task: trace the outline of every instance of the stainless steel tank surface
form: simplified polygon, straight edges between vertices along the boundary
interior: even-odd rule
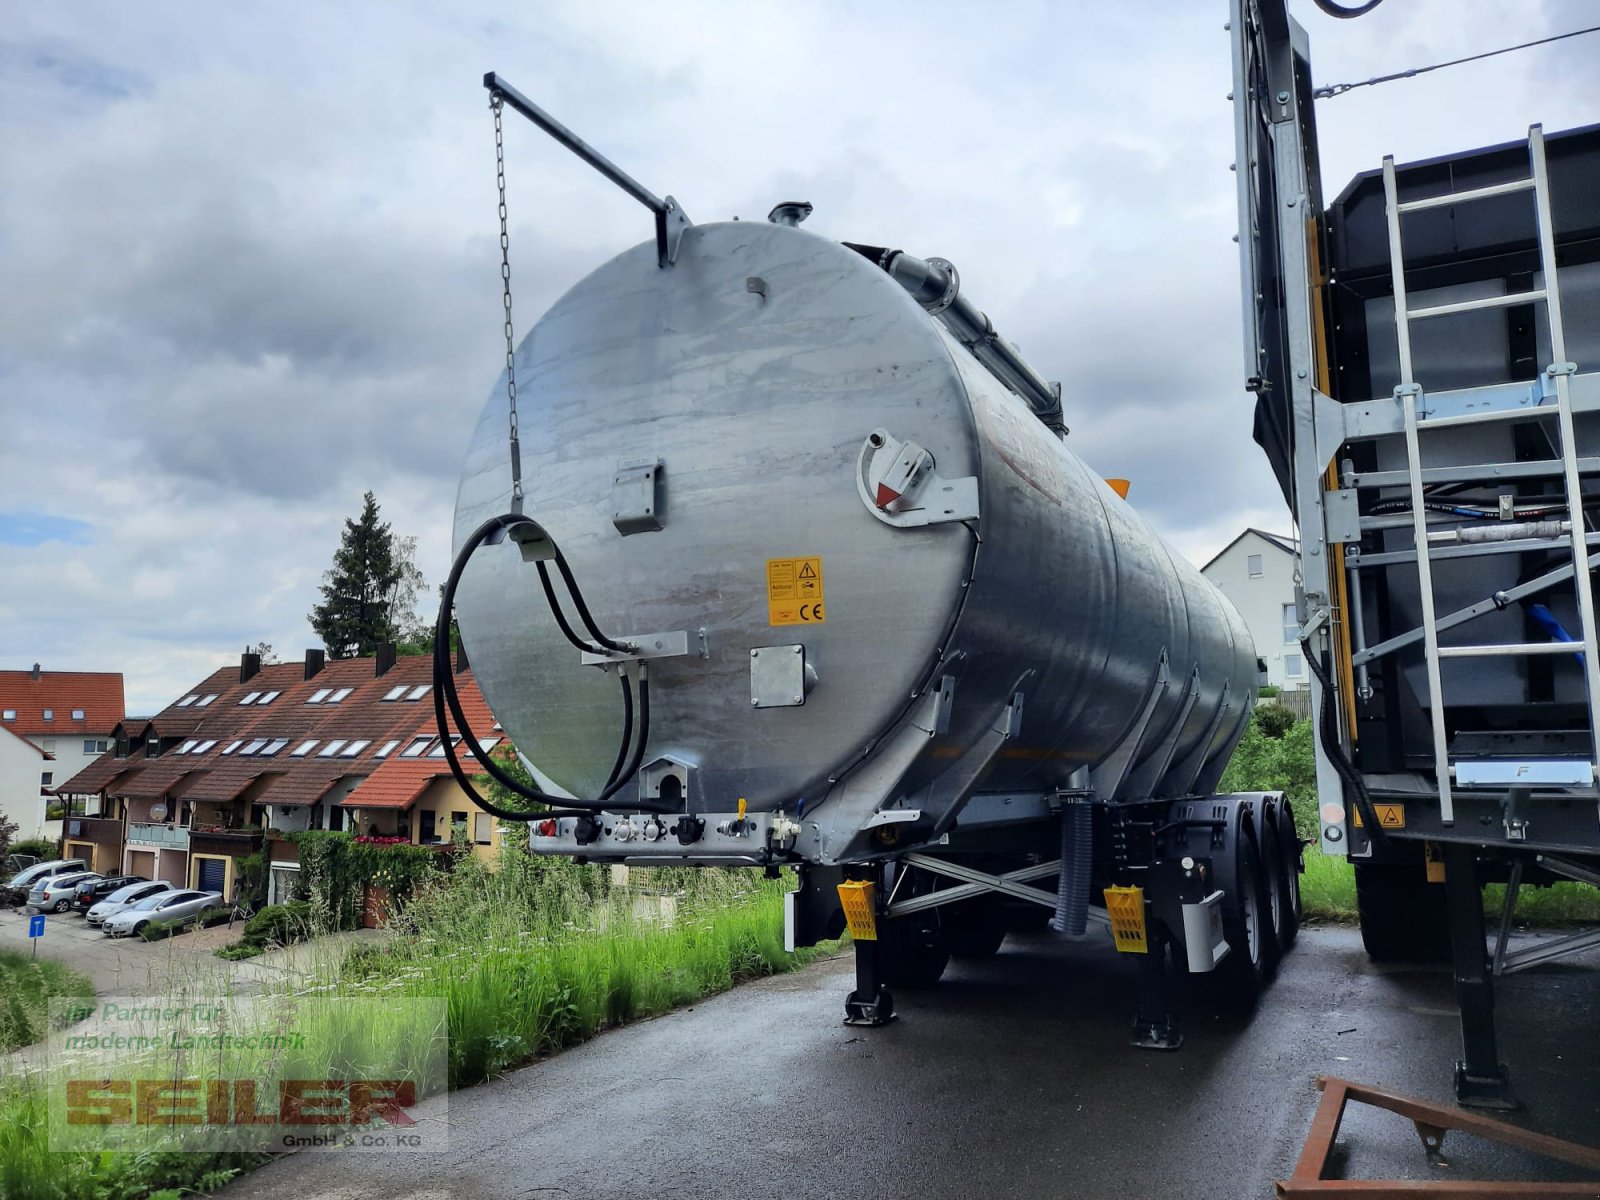
[[[839,781],[864,777],[914,721],[927,729],[915,766],[888,772],[888,791],[928,782],[970,753],[1020,693],[1020,723],[1001,751],[986,758],[982,789],[1045,791],[1102,762],[1137,726],[1164,734],[1166,760],[1150,794],[1176,794],[1232,747],[1247,720],[1257,672],[1248,631],[1234,608],[877,266],[843,245],[791,226],[734,221],[689,228],[674,266],[658,268],[654,242],[630,248],[570,289],[523,340],[516,357],[526,510],[561,546],[603,631],[613,637],[683,632],[688,653],[649,661],[652,718],[641,786],[649,795],[676,766],[692,811],[731,811],[742,797],[754,812],[822,804]],[[505,732],[544,775],[579,797],[598,794],[616,755],[622,720],[618,683],[568,645],[548,611],[535,569],[509,543],[483,547],[467,566],[457,598],[460,626],[478,682]],[[455,543],[510,503],[507,415],[503,376],[472,435],[455,514]]]

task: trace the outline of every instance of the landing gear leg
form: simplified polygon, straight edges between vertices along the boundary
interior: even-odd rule
[[[1152,921],[1148,949],[1139,966],[1138,1005],[1133,1022],[1130,1044],[1134,1047],[1159,1050],[1175,1050],[1181,1047],[1183,1040],[1176,1015],[1170,1008],[1166,975],[1167,940]]]
[[[856,986],[845,1001],[845,1024],[877,1027],[888,1024],[894,1017],[894,1004],[892,996],[883,983],[883,944],[876,935],[871,939],[855,935],[853,939],[856,976]],[[875,868],[872,879],[878,885],[874,890],[877,900],[876,924],[879,932],[886,923],[882,873],[881,868]]]
[[[1468,1107],[1510,1110],[1518,1107],[1505,1067],[1498,1059],[1494,1021],[1493,985],[1488,968],[1481,894],[1472,846],[1447,842],[1443,848],[1446,868],[1446,897],[1454,974],[1462,1028],[1463,1057],[1455,1066],[1455,1086],[1458,1103]]]

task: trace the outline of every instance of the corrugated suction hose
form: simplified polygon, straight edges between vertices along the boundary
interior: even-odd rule
[[[1061,819],[1060,869],[1058,880],[1055,914],[1050,923],[1053,930],[1071,936],[1080,936],[1086,931],[1092,862],[1092,806],[1085,802],[1068,802],[1063,805]]]

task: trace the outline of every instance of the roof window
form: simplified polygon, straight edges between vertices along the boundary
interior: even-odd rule
[[[238,703],[240,706],[249,705],[255,702],[261,694],[259,691],[253,691],[246,694]]]
[[[189,694],[177,702],[176,707],[187,707],[195,703],[200,697],[196,694]]]
[[[193,754],[203,754],[207,752],[218,743],[215,739],[203,741],[190,752]]]
[[[289,738],[275,738],[268,743],[258,754],[263,757],[268,757],[276,755],[286,747],[289,741]]]
[[[402,758],[417,758],[422,756],[434,739],[432,735],[421,735],[413,738],[411,742],[401,754]]]
[[[442,739],[439,744],[429,753],[428,757],[433,758],[445,758],[445,747]],[[451,735],[450,742],[452,747],[459,745],[462,739],[460,735]]]
[[[341,687],[331,693],[326,702],[329,703],[338,703],[351,694],[354,688],[348,687]]]
[[[43,710],[42,717],[44,721],[54,721],[54,713],[53,709],[47,708]]]
[[[371,743],[370,739],[358,740],[352,741],[340,752],[340,757],[355,757]]]
[[[322,703],[330,694],[332,689],[326,688],[321,688],[312,693],[308,698],[306,702],[311,704]]]
[[[0,711],[0,720],[9,721],[15,721],[17,718],[17,709],[5,709]]]
[[[195,706],[201,708],[208,706],[214,702],[218,698],[218,694],[207,694],[198,701]]]
[[[257,702],[257,706],[263,706],[269,704],[281,695],[281,691],[275,690],[264,692]]]
[[[239,752],[240,756],[254,755],[264,747],[269,739],[261,738],[248,742]]]
[[[336,754],[346,745],[346,741],[342,739],[337,739],[328,742],[318,753],[318,757],[330,757]]]
[[[232,755],[243,743],[243,739],[239,739],[232,742],[222,751],[222,755]]]
[[[190,753],[194,747],[198,744],[198,739],[188,739],[181,744],[175,753],[182,755]]]
[[[71,719],[75,721],[82,721],[86,719],[86,714],[84,709],[73,709],[71,712]]]
[[[319,743],[319,739],[308,739],[299,744],[291,753],[291,757],[304,757],[310,753]]]
[[[431,684],[415,686],[405,698],[409,701],[414,701],[419,700],[431,690]]]
[[[402,684],[389,690],[381,699],[386,702],[398,700],[407,690],[407,685]]]
[[[375,754],[375,758],[385,758],[394,751],[394,749],[400,745],[400,739],[391,739],[385,743]]]

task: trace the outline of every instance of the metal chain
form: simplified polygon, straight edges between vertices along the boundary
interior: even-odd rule
[[[521,471],[515,367],[515,346],[509,250],[508,218],[502,123],[503,93],[494,90],[490,98],[494,124],[498,198],[498,213],[500,226],[501,270],[503,297],[508,410],[508,426],[512,490],[512,510],[520,515],[522,511],[523,491]]]

